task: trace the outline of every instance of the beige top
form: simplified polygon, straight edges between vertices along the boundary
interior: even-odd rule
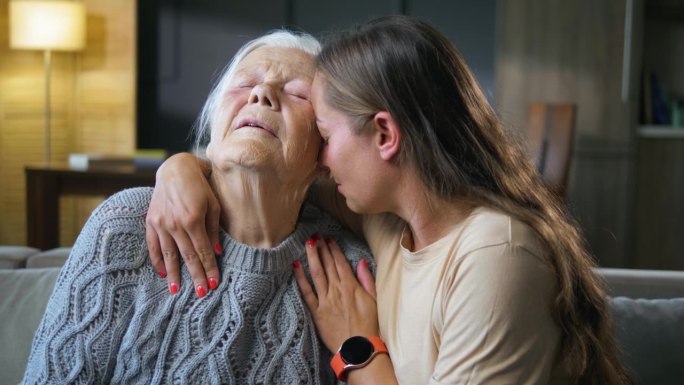
[[[363,231],[377,262],[378,310],[381,336],[387,343],[396,374],[401,384],[479,384],[486,383],[531,384],[565,383],[555,366],[559,347],[559,329],[552,319],[549,308],[553,298],[555,277],[545,257],[545,248],[531,228],[507,215],[480,207],[442,239],[419,251],[412,252],[405,248],[405,222],[391,214],[364,216]]]

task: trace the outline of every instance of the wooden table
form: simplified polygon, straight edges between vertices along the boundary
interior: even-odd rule
[[[82,170],[71,169],[66,165],[51,165],[49,166],[26,166],[27,241],[28,246],[35,247],[43,250],[59,246],[59,197],[63,195],[101,195],[108,196],[126,188],[142,186],[154,186],[156,167],[144,168],[138,168],[132,165],[114,166],[107,167],[99,165],[96,169]]]

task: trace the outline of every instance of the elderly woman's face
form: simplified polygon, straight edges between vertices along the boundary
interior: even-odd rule
[[[299,178],[306,177],[309,182],[317,167],[316,160],[321,138],[316,128],[312,105],[309,100],[314,72],[313,58],[299,49],[262,46],[249,53],[238,65],[223,99],[219,115],[214,117],[210,143],[207,149],[207,155],[214,165],[220,169],[230,168],[236,165],[243,167],[264,169],[275,172],[282,176],[284,181],[299,183]]]

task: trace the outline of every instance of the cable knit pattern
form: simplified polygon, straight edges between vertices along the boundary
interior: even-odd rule
[[[123,191],[109,198],[94,211],[81,233],[66,264],[62,269],[42,321],[36,333],[24,380],[24,384],[168,384],[322,384],[335,382],[327,361],[329,354],[317,339],[313,322],[299,293],[292,271],[292,262],[298,258],[306,269],[305,241],[315,232],[336,238],[354,266],[363,257],[373,264],[367,246],[314,206],[304,205],[296,231],[274,249],[258,249],[239,243],[222,231],[221,236],[224,252],[218,259],[222,279],[219,287],[202,298],[196,298],[189,273],[183,267],[181,288],[177,295],[169,295],[165,280],[159,278],[150,263],[145,240],[145,217],[152,191],[149,187]]]

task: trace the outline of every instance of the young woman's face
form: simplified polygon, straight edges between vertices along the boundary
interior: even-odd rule
[[[236,166],[272,170],[283,177],[283,181],[299,182],[307,177],[311,178],[317,167],[317,156],[321,138],[316,130],[313,109],[310,99],[314,68],[313,57],[299,49],[264,46],[251,52],[239,63],[224,95],[218,115],[213,117],[214,123],[207,155],[218,169]]]
[[[358,213],[371,213],[378,212],[382,191],[382,177],[379,173],[378,160],[373,145],[373,133],[353,133],[350,118],[325,101],[325,78],[318,73],[314,79],[312,90],[312,100],[316,116],[316,122],[323,141],[319,155],[319,163],[330,170],[331,176],[337,185],[338,191],[345,197],[348,208]]]

